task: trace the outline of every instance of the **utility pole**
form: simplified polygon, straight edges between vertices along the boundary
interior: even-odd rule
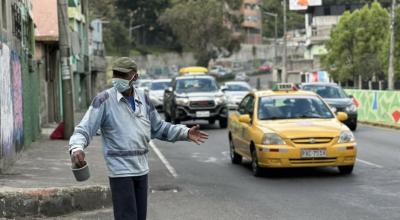
[[[278,26],[277,18],[278,20],[278,15],[276,13],[272,13],[264,11],[264,14],[268,16],[274,17],[275,21],[274,20],[275,24],[275,29],[274,46],[274,68],[276,68],[278,60],[277,62],[277,59],[278,55],[277,54],[277,45],[278,31],[277,24]],[[264,7],[263,9],[265,10]]]
[[[388,77],[388,89],[390,90],[394,90],[394,59],[395,35],[394,31],[395,33],[394,27],[395,29],[395,18],[396,0],[392,0],[391,18],[390,31],[390,49],[389,58]]]
[[[58,0],[58,14],[59,36],[59,43],[61,63],[62,87],[63,109],[64,135],[64,139],[69,139],[73,132],[74,128],[74,113],[73,98],[72,81],[72,77],[69,60],[70,54],[69,26],[69,20],[67,11],[68,9],[68,0]]]
[[[283,42],[284,52],[283,57],[282,74],[282,82],[287,82],[288,79],[287,74],[287,17],[286,13],[287,9],[287,0],[283,0],[283,23],[284,21]]]

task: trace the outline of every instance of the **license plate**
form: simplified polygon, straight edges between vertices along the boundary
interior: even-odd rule
[[[304,158],[319,158],[326,157],[326,150],[324,149],[302,149],[301,152],[301,157]]]
[[[196,113],[196,117],[202,118],[200,117],[210,117],[210,112],[208,111],[197,111]]]

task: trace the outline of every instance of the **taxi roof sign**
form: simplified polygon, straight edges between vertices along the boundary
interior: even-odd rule
[[[296,91],[298,90],[296,86],[292,83],[278,83],[274,85],[272,89],[274,91]]]
[[[196,66],[192,66],[190,67],[186,67],[182,68],[179,70],[180,74],[180,75],[193,74],[204,74],[208,72],[208,69],[204,67]]]

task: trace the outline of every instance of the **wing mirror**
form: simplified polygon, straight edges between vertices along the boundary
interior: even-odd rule
[[[349,98],[353,98],[354,96],[350,94],[351,95],[348,95]]]
[[[336,116],[337,119],[342,122],[346,121],[348,118],[348,117],[347,113],[343,112],[338,112]]]
[[[226,92],[228,88],[226,86],[222,86],[221,89],[222,92]]]
[[[247,123],[247,124],[251,122],[251,119],[249,114],[243,114],[245,115],[240,115],[239,120],[241,123]]]

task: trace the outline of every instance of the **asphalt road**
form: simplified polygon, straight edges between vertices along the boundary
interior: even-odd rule
[[[206,144],[199,146],[185,142],[169,143],[154,141],[156,145],[170,165],[175,177],[171,174],[160,160],[151,160],[152,166],[157,172],[150,177],[151,190],[149,198],[148,220],[205,219],[302,219],[306,220],[321,219],[360,219],[367,220],[400,219],[399,207],[400,203],[400,131],[361,125],[355,133],[358,144],[358,160],[353,174],[349,176],[341,176],[335,168],[295,169],[277,170],[271,174],[257,178],[252,176],[249,161],[244,161],[243,165],[232,165],[229,159],[227,136],[227,130],[219,129],[215,126],[201,125],[211,136]],[[65,217],[65,219],[112,219],[112,209],[106,209],[85,213],[78,213]],[[153,150],[152,155],[157,157]]]

